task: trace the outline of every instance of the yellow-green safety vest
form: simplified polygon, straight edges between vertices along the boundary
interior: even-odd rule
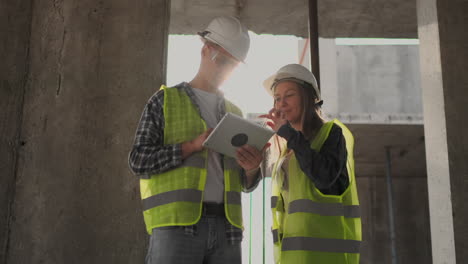
[[[207,150],[192,154],[177,167],[165,172],[153,175],[147,179],[140,179],[140,189],[143,206],[143,213],[147,231],[150,235],[155,227],[194,225],[201,219],[203,197],[207,173]],[[169,88],[164,85],[160,87],[164,92],[164,104],[163,109],[165,121],[164,136],[164,144],[176,144],[191,140],[205,131],[207,127],[199,112],[185,91],[178,88]],[[225,214],[229,222],[238,228],[242,228],[241,193],[242,189],[240,175],[240,168],[235,159],[224,156],[223,161],[225,190],[224,194]],[[225,99],[226,111],[242,116],[240,109]]]
[[[324,124],[311,144],[312,149],[319,151],[328,137],[334,123],[341,127],[346,142],[347,156],[347,170],[349,178],[349,185],[342,195],[326,195],[316,188],[314,184],[302,171],[294,153],[288,163],[288,190],[282,189],[284,176],[280,167],[285,158],[287,152],[286,147],[274,167],[272,177],[272,192],[271,203],[273,219],[272,231],[273,235],[275,262],[282,264],[297,264],[308,263],[359,264],[361,239],[362,241],[360,212],[354,172],[354,160],[353,156],[354,138],[346,126],[336,119]]]

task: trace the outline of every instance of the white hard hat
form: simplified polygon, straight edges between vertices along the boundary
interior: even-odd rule
[[[316,79],[312,72],[305,67],[299,64],[289,64],[282,67],[273,75],[264,81],[263,85],[269,94],[273,96],[272,88],[279,82],[283,80],[285,81],[287,80],[296,82],[300,83],[305,82],[313,86],[319,102],[321,100],[321,96]]]
[[[239,61],[244,62],[247,56],[248,51],[250,46],[250,38],[246,27],[243,26],[239,20],[233,17],[227,16],[214,18],[203,32],[197,32],[201,37],[207,40],[219,45]]]

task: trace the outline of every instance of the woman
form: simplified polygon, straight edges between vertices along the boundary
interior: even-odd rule
[[[272,180],[272,193],[273,233],[276,263],[286,264],[311,263],[358,264],[361,239],[361,224],[358,199],[354,174],[353,146],[354,142],[351,132],[337,119],[326,123],[321,116],[321,106],[323,102],[314,75],[306,68],[298,64],[288,64],[264,82],[264,86],[274,98],[274,108],[266,115],[260,116],[272,120],[266,123],[277,132],[277,146],[280,150],[273,167]]]

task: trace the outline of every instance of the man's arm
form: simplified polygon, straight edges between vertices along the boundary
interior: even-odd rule
[[[129,167],[135,175],[147,178],[154,174],[162,173],[180,165],[185,158],[189,157],[193,153],[203,150],[202,144],[213,129],[209,129],[192,140],[175,144],[170,144],[164,145],[164,126],[165,124],[163,108],[164,102],[164,91],[159,91],[152,96],[146,105],[141,118],[138,128],[136,132],[134,144],[129,156]]]
[[[164,145],[164,115],[163,111],[164,97],[164,91],[161,90],[152,96],[146,105],[142,114],[136,133],[133,147],[129,155],[129,167],[136,176],[148,177],[153,174],[164,172],[181,164],[183,157],[183,144],[172,144]],[[187,146],[185,146],[186,153],[188,153]]]

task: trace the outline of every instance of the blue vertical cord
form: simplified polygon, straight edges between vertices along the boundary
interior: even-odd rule
[[[250,206],[249,211],[250,209],[249,218],[249,264],[252,264],[252,193],[249,194],[250,198]]]
[[[262,189],[263,195],[263,202],[262,206],[263,208],[262,212],[263,214],[262,233],[263,233],[262,237],[263,241],[262,240],[263,250],[263,264],[265,264],[265,178],[264,180],[263,178],[262,183],[263,191]]]

